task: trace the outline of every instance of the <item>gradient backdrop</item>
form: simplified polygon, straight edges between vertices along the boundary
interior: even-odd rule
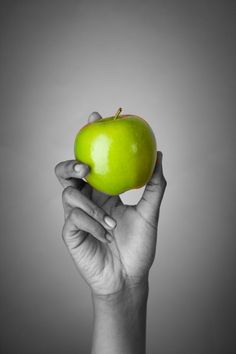
[[[234,200],[236,175],[235,158],[235,30],[236,10],[235,1],[172,1],[168,0],[150,1],[84,1],[1,1],[0,21],[1,53],[1,124],[0,129],[1,187],[1,241],[0,256],[1,268],[1,353],[6,354],[84,354],[89,353],[92,327],[92,307],[89,289],[78,274],[61,239],[63,216],[61,201],[61,188],[54,175],[54,166],[61,160],[73,158],[73,143],[76,132],[84,125],[89,114],[95,110],[106,116],[116,112],[120,105],[126,113],[138,114],[147,119],[156,134],[158,145],[164,156],[164,170],[168,184],[160,215],[157,257],[150,274],[150,294],[148,306],[147,353],[174,354],[235,354],[235,300],[236,296],[235,277],[236,257],[235,206]],[[131,205],[138,200],[143,189],[124,193],[122,199]]]

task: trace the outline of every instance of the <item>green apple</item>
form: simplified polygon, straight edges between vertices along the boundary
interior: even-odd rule
[[[110,195],[117,195],[131,189],[136,189],[141,187],[149,181],[153,172],[156,160],[157,149],[155,136],[149,124],[141,117],[134,115],[120,115],[121,107],[117,112],[115,116],[105,118],[86,124],[77,134],[74,145],[74,152],[76,160],[86,164],[90,167],[90,173],[84,178],[88,183],[97,190]]]

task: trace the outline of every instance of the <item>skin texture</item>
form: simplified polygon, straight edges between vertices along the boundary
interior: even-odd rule
[[[85,125],[78,133],[76,137],[74,147],[75,157],[77,160],[86,164],[90,167],[90,172],[85,178],[90,185],[98,190],[110,195],[118,195],[130,189],[139,188],[146,184],[150,179],[154,169],[156,160],[156,142],[154,134],[151,128],[145,120],[137,116],[131,115],[121,115],[116,118],[111,117],[100,119]]]
[[[119,196],[110,196],[94,189],[82,179],[89,173],[89,167],[74,160],[62,162],[56,166],[55,172],[64,189],[62,197],[65,215],[65,222],[63,227],[62,236],[76,266],[82,276],[88,284],[91,290],[94,309],[94,326],[92,350],[92,354],[121,353],[128,354],[137,353],[145,353],[146,308],[148,293],[148,275],[155,256],[159,210],[166,186],[166,181],[163,175],[162,166],[162,153],[158,152],[155,167],[151,178],[146,186],[142,197],[137,205],[130,206],[123,204]],[[115,227],[109,227],[103,219],[108,215],[115,221]],[[100,115],[95,112],[90,116],[89,121],[101,119]]]

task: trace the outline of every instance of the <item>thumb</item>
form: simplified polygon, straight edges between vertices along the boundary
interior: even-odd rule
[[[162,152],[158,151],[157,154],[156,164],[154,169],[153,174],[150,180],[147,184],[145,188],[142,196],[140,200],[136,206],[136,208],[142,215],[148,219],[153,216],[158,216],[158,212],[160,207],[167,183],[165,178],[163,174],[162,163],[162,159],[163,155]]]

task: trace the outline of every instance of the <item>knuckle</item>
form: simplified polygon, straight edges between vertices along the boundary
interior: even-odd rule
[[[98,208],[95,207],[91,209],[91,215],[96,219],[99,217],[100,213]]]
[[[160,185],[162,190],[163,190],[163,193],[165,191],[167,184],[167,182],[164,176],[162,176]]]
[[[78,219],[80,216],[81,215],[80,210],[79,208],[73,208],[70,213],[69,218],[73,221],[79,220]]]
[[[160,186],[162,190],[166,190],[165,189],[167,185],[167,182],[164,176],[162,176],[160,182]]]
[[[162,178],[161,182],[164,188],[165,187],[167,186],[167,181],[165,177],[163,175]]]
[[[66,228],[66,223],[65,223],[62,229],[62,238],[65,244],[66,244],[67,235]]]
[[[102,214],[101,210],[97,207],[94,207],[90,209],[91,216],[95,219],[100,219],[102,218]]]
[[[57,164],[54,169],[54,172],[57,177],[59,176],[59,169],[60,171],[61,162]]]
[[[65,243],[66,237],[65,225],[62,230],[62,238]]]
[[[62,193],[62,200],[65,202],[69,201],[74,192],[74,188],[71,186],[69,186],[65,188]]]

